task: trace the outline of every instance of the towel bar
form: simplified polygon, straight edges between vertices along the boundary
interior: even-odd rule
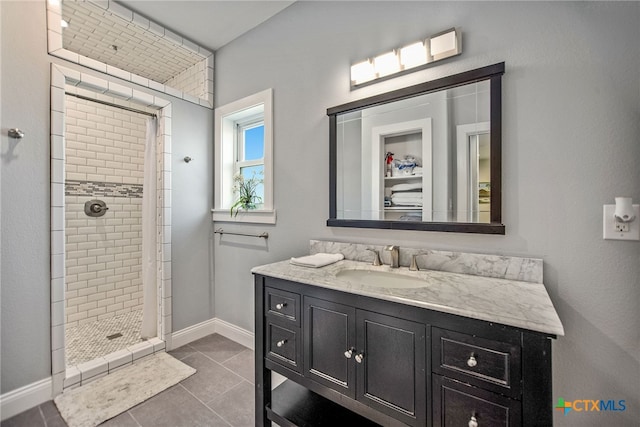
[[[221,228],[219,228],[215,230],[215,234],[222,234],[220,235],[226,234],[244,236],[262,238],[266,239],[270,236],[269,235],[266,231],[260,234],[250,234],[242,233],[230,232],[226,232]]]

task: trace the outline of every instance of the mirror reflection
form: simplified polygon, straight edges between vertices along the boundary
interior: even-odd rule
[[[350,105],[329,109],[329,115],[335,118],[334,152],[335,174],[334,210],[329,221],[329,225],[377,228],[438,229],[423,224],[459,224],[498,225],[497,229],[477,227],[471,232],[500,233],[503,227],[499,222],[500,214],[499,194],[492,197],[492,189],[500,189],[499,143],[500,119],[492,116],[492,83],[491,76],[466,82],[450,80],[454,83],[438,89],[386,101],[364,100],[360,109]],[[497,147],[497,163],[492,165],[492,147]],[[498,98],[500,85],[498,80],[496,93]],[[458,231],[448,226],[445,231]],[[492,135],[497,135],[497,141],[492,141]],[[493,121],[498,128],[493,130]]]
[[[490,189],[489,82],[484,81],[339,115],[337,119],[337,159],[340,172],[337,193],[337,218],[348,219],[456,222],[490,222],[490,217],[479,212],[489,212],[488,197],[485,193],[481,204],[479,185]]]

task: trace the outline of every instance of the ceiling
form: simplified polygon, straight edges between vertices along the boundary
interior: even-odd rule
[[[294,0],[263,1],[239,0],[154,0],[119,0],[117,1],[132,10],[210,50],[216,50],[259,25],[296,1]]]

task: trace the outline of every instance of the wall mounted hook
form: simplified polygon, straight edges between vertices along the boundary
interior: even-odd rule
[[[182,159],[187,163],[191,162],[193,159],[191,157],[187,156]]]
[[[13,128],[8,130],[8,136],[12,138],[18,139],[22,139],[24,136],[25,135],[24,132],[17,128]]]

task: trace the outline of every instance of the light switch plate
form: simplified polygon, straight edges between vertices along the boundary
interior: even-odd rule
[[[633,209],[635,213],[635,217],[634,221],[626,223],[629,227],[629,231],[616,231],[616,220],[614,216],[615,209],[615,205],[604,205],[603,214],[603,239],[610,240],[610,239],[617,240],[633,240],[640,241],[640,205],[634,204]]]

